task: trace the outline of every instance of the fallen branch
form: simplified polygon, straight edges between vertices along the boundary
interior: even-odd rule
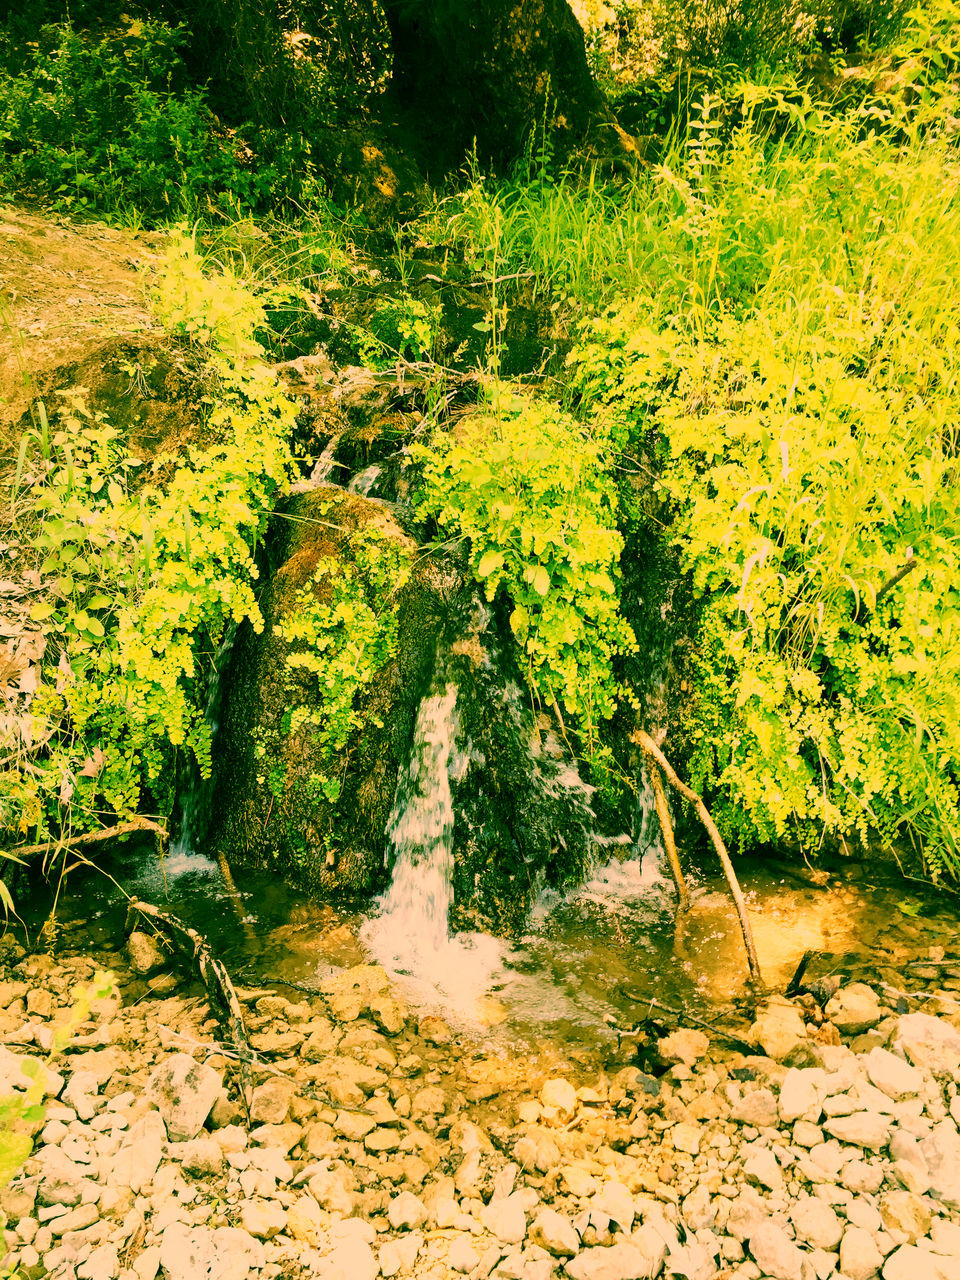
[[[790,998],[794,997],[800,993],[802,983],[805,973],[810,961],[816,953],[814,950],[806,950],[803,954],[791,979],[785,990],[785,995]]]
[[[240,1000],[224,965],[213,954],[206,940],[196,931],[175,917],[151,904],[135,899],[128,904],[126,926],[128,933],[139,916],[156,932],[164,936],[175,948],[193,963],[206,990],[209,1004],[220,1025],[241,1056],[249,1059],[254,1056],[248,1042]]]
[[[654,757],[647,752],[647,770],[654,795],[655,807],[663,839],[664,846],[678,895],[678,912],[684,912],[690,907],[690,894],[685,880],[677,851],[673,827],[660,769]]]
[[[681,780],[654,740],[643,730],[638,730],[636,739],[646,755],[653,757],[663,771],[671,785],[693,805],[711,840],[721,862],[735,905],[745,946],[751,977],[757,987],[762,987],[762,975],[749,921],[745,901],[731,861],[722,839],[702,798]]]
[[[166,840],[168,834],[166,829],[146,817],[138,817],[127,822],[95,832],[74,836],[59,840],[24,846],[17,846],[1,851],[5,856],[25,857],[56,852],[103,842],[136,832],[151,832]]]
[[[899,569],[893,574],[878,588],[875,598],[875,607],[887,593],[891,590],[919,564],[917,558],[911,555]]]
[[[756,1048],[743,1039],[715,1024],[694,1015],[685,1010],[666,1005],[654,997],[634,997],[627,994],[627,999],[648,1005],[648,1012],[638,1021],[642,1023],[652,1021],[655,1010],[673,1017],[679,1022],[694,1024],[725,1040],[736,1047],[742,1052],[754,1053]]]

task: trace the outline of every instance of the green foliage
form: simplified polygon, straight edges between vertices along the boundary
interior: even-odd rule
[[[309,583],[298,592],[292,608],[277,625],[277,631],[288,647],[286,662],[288,687],[302,689],[302,681],[295,678],[304,674],[310,679],[310,697],[290,706],[283,719],[282,734],[306,736],[320,763],[320,770],[312,776],[313,798],[336,802],[341,791],[336,758],[362,723],[372,723],[370,716],[361,717],[360,699],[374,677],[397,653],[397,595],[409,577],[410,553],[409,546],[372,525],[357,530],[352,536],[348,555],[321,557]],[[257,743],[257,756],[264,761],[273,758],[279,743],[273,732]],[[285,783],[282,769],[270,774],[271,790],[280,795]]]
[[[960,233],[956,157],[930,133],[893,144],[879,135],[861,135],[847,122],[824,119],[774,149],[745,129],[709,159],[691,154],[683,168],[666,176],[679,204],[662,237],[671,267],[649,261],[648,280],[655,288],[591,321],[571,367],[582,408],[622,451],[627,470],[658,447],[662,456],[655,487],[673,519],[667,534],[679,550],[702,606],[692,699],[685,729],[694,784],[710,787],[723,830],[742,844],[797,838],[814,849],[825,832],[915,842],[933,875],[960,873],[960,689],[958,563],[960,508],[957,471]],[[640,502],[626,508],[633,519],[645,518]]]
[[[412,452],[424,464],[423,487],[417,498],[422,512],[435,518],[443,532],[457,534],[468,540],[471,570],[491,601],[501,592],[509,602],[511,626],[531,690],[549,706],[562,706],[575,722],[588,757],[597,751],[597,727],[614,712],[616,692],[615,656],[634,645],[632,630],[618,612],[619,557],[624,543],[616,528],[616,491],[606,475],[607,453],[603,440],[549,403],[530,400],[500,389],[491,410],[462,419],[453,435],[439,435],[430,446],[417,446]]]
[[[208,107],[203,90],[187,84],[182,59],[185,30],[152,21],[130,21],[123,31],[85,38],[69,25],[42,28],[38,42],[26,48],[20,68],[0,74],[0,189],[28,194],[67,210],[137,211],[152,219],[187,214],[222,200],[255,203],[268,195],[276,173],[254,171],[239,162],[240,143],[226,135]]]
[[[203,715],[207,658],[217,645],[229,620],[261,622],[251,587],[257,573],[252,551],[289,469],[287,446],[296,411],[260,362],[253,333],[264,323],[262,311],[229,272],[207,278],[190,240],[176,235],[157,289],[157,310],[174,330],[192,334],[208,353],[223,388],[206,426],[213,443],[192,447],[180,458],[161,457],[140,469],[113,425],[88,412],[81,392],[70,392],[54,432],[43,415],[40,429],[24,440],[21,463],[31,475],[30,510],[23,523],[37,553],[37,570],[46,588],[31,617],[47,641],[41,676],[31,708],[31,741],[46,744],[43,751],[0,777],[0,827],[44,840],[71,826],[76,831],[96,829],[109,814],[122,818],[137,812],[146,791],[163,804],[173,750],[186,746],[209,771],[209,730]]]

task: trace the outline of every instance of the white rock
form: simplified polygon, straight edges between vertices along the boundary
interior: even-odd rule
[[[522,1198],[519,1192],[505,1198],[491,1202],[480,1214],[481,1221],[486,1229],[498,1239],[505,1243],[521,1243],[526,1235],[526,1217]]]
[[[141,1116],[127,1132],[124,1141],[110,1164],[110,1182],[112,1186],[128,1187],[135,1193],[149,1187],[161,1161],[166,1130],[159,1112],[151,1111]]]
[[[223,1148],[213,1136],[201,1136],[185,1143],[172,1146],[169,1154],[174,1158],[179,1158],[184,1171],[197,1176],[216,1175],[221,1171],[224,1163]]]
[[[891,1253],[884,1264],[882,1272],[883,1280],[941,1280],[940,1259],[929,1251],[910,1244],[901,1246]]]
[[[317,1273],[321,1280],[376,1280],[380,1270],[379,1262],[368,1242],[359,1238],[348,1239],[337,1245],[327,1257],[323,1259],[317,1268]]]
[[[841,1116],[825,1122],[823,1127],[834,1137],[843,1142],[879,1151],[887,1145],[891,1134],[891,1117],[876,1112],[860,1111],[847,1116]]]
[[[220,1074],[185,1054],[179,1053],[165,1059],[153,1069],[147,1083],[146,1096],[155,1102],[164,1121],[170,1138],[174,1141],[184,1141],[194,1138],[198,1134],[223,1087]]]
[[[679,1028],[658,1041],[658,1052],[661,1059],[668,1064],[680,1063],[691,1067],[709,1051],[709,1040],[703,1032],[685,1028]]]
[[[567,1257],[576,1254],[580,1247],[580,1237],[567,1216],[551,1209],[542,1209],[530,1228],[530,1241],[538,1245],[555,1257]]]
[[[592,1200],[591,1207],[595,1206],[603,1211],[625,1233],[629,1233],[633,1225],[635,1214],[633,1196],[623,1184],[616,1182],[607,1182]]]
[[[734,1103],[731,1109],[731,1118],[737,1123],[763,1128],[776,1126],[778,1118],[778,1107],[777,1100],[769,1089],[761,1088],[746,1093]]]
[[[384,1243],[379,1252],[379,1264],[382,1275],[389,1278],[402,1271],[409,1271],[413,1269],[423,1243],[423,1234],[417,1231],[411,1231],[400,1239]]]
[[[731,1201],[726,1223],[727,1233],[743,1244],[749,1237],[768,1216],[768,1211],[762,1199],[752,1187],[744,1187],[738,1196]]]
[[[248,1200],[241,1201],[239,1206],[240,1216],[240,1224],[243,1230],[256,1238],[265,1240],[270,1239],[284,1230],[287,1220],[286,1210],[274,1200]]]
[[[213,1229],[202,1227],[189,1228],[181,1222],[172,1222],[163,1232],[160,1243],[160,1262],[169,1280],[248,1280],[252,1271],[262,1268],[266,1261],[263,1245],[241,1229],[225,1227]]]
[[[745,1156],[743,1168],[745,1177],[748,1182],[760,1185],[772,1191],[779,1191],[783,1186],[783,1176],[775,1155],[769,1148],[753,1142],[743,1149]]]
[[[77,1274],[80,1280],[114,1280],[119,1269],[118,1250],[115,1245],[105,1244],[95,1249],[77,1269]]]
[[[930,1181],[930,1194],[952,1209],[960,1209],[960,1134],[953,1119],[944,1119],[934,1127],[933,1131],[918,1144],[925,1161]]]
[[[879,1269],[883,1262],[883,1258],[874,1241],[872,1234],[860,1227],[852,1226],[845,1230],[840,1246],[840,1271],[851,1280],[869,1280]]]
[[[804,1254],[789,1238],[784,1230],[768,1219],[759,1225],[752,1233],[748,1242],[750,1252],[763,1275],[779,1280],[801,1280],[804,1258]]]
[[[759,1008],[756,1020],[750,1029],[750,1040],[761,1047],[768,1056],[779,1061],[786,1057],[797,1044],[806,1038],[805,1024],[796,1006],[781,998],[773,997]]]
[[[678,1150],[694,1155],[699,1154],[701,1139],[701,1131],[699,1125],[694,1123],[682,1122],[675,1125],[671,1131],[674,1147]]]
[[[924,1070],[949,1075],[955,1080],[960,1080],[960,1031],[941,1019],[925,1013],[913,1013],[902,1016],[898,1021],[893,1040],[893,1048],[902,1050],[914,1065]]]
[[[840,1242],[843,1232],[843,1226],[837,1213],[827,1204],[817,1197],[803,1196],[796,1203],[789,1212],[798,1238],[814,1247],[829,1251],[836,1249]]]
[[[419,1228],[427,1221],[427,1211],[422,1201],[411,1193],[405,1191],[391,1201],[388,1211],[388,1216],[390,1223],[394,1230]]]
[[[92,1118],[96,1113],[98,1104],[97,1099],[99,1084],[98,1075],[89,1071],[80,1070],[74,1072],[69,1079],[61,1095],[64,1101],[75,1109],[79,1119],[86,1121]]]
[[[799,1069],[791,1068],[787,1073],[781,1085],[778,1105],[780,1117],[784,1122],[789,1124],[799,1120],[815,1123],[819,1120],[822,1109],[820,1092],[823,1087],[824,1074],[821,1070],[814,1068]]]
[[[468,1239],[464,1237],[457,1237],[450,1244],[447,1256],[447,1264],[452,1270],[463,1273],[472,1272],[479,1262],[479,1256]]]
[[[827,1004],[825,1010],[826,1017],[842,1032],[849,1035],[855,1035],[874,1027],[880,1020],[880,1005],[878,996],[872,988],[863,983],[854,983],[840,989],[837,993]]]
[[[634,1243],[624,1241],[607,1248],[594,1247],[583,1250],[579,1255],[566,1264],[566,1271],[571,1280],[651,1280],[656,1273],[653,1262]]]
[[[577,1098],[576,1091],[571,1083],[565,1080],[557,1078],[546,1081],[540,1090],[540,1100],[543,1106],[550,1108],[566,1119],[572,1118],[577,1107]]]
[[[880,1047],[875,1047],[861,1059],[866,1069],[871,1083],[891,1098],[897,1100],[921,1093],[923,1086],[923,1074],[898,1055]]]

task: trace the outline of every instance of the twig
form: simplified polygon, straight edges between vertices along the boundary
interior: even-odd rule
[[[920,563],[915,556],[911,555],[900,568],[885,581],[876,592],[875,601],[875,608],[883,596],[891,590]]]
[[[652,755],[670,782],[695,808],[712,842],[720,860],[734,901],[742,933],[752,980],[758,988],[763,986],[761,971],[748,917],[745,901],[731,861],[722,839],[702,798],[681,780],[654,740],[643,730],[638,730],[636,737],[639,744],[647,755]]]
[[[690,1023],[703,1028],[712,1034],[718,1036],[739,1047],[742,1051],[750,1053],[754,1052],[754,1046],[749,1045],[744,1039],[724,1030],[720,1026],[698,1017],[682,1009],[678,1009],[664,1004],[654,997],[638,998],[637,1003],[643,1003],[648,1005],[648,1012],[640,1021],[652,1021],[654,1009],[676,1018],[679,1022]],[[635,999],[628,995],[627,999]]]
[[[786,997],[793,997],[799,993],[803,978],[810,961],[816,953],[812,950],[807,950],[804,953],[791,979],[785,990]]]
[[[145,831],[152,832],[164,839],[169,835],[166,829],[146,817],[138,817],[130,821],[99,831],[33,845],[15,846],[2,852],[20,857],[51,853],[110,840],[135,832]]]
[[[678,894],[678,912],[685,912],[690,907],[690,896],[679,859],[675,841],[674,832],[660,769],[654,758],[647,753],[647,769],[654,796],[655,806],[665,849]]]

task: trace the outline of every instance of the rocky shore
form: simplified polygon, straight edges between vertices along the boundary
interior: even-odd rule
[[[375,1280],[377,1276],[519,1280],[651,1280],[660,1275],[785,1280],[960,1280],[960,1003],[948,989],[896,997],[860,983],[762,1002],[746,1035],[756,1051],[741,1053],[699,1030],[681,1027],[656,1042],[644,1065],[610,1068],[485,1045],[453,1032],[441,1018],[408,1012],[381,969],[366,965],[342,971],[316,992],[290,999],[274,990],[241,990],[246,1028],[260,1061],[245,1065],[223,1047],[211,1009],[146,935],[133,935],[127,954],[31,956],[9,935],[0,941],[0,1096],[29,1087],[24,1062],[40,1061],[46,1112],[33,1126],[34,1152],[2,1193],[8,1268],[28,1280],[255,1279]],[[83,988],[104,965],[115,973],[113,994],[95,1003],[63,1052],[48,1058]]]

